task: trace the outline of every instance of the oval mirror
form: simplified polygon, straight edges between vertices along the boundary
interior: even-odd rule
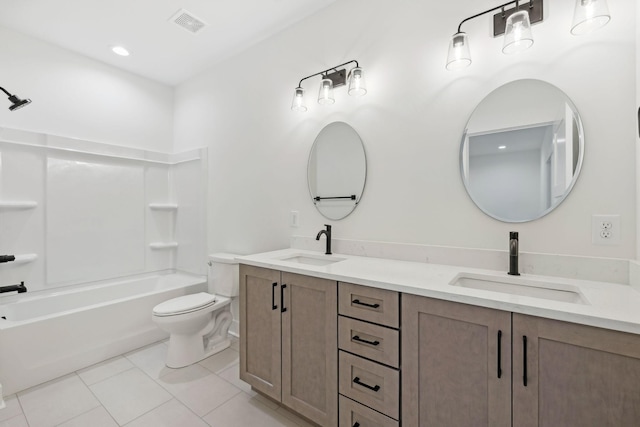
[[[360,200],[364,189],[366,178],[366,158],[363,144],[357,132],[348,124],[341,122],[333,122],[324,127],[317,136],[311,150],[308,163],[308,185],[312,200],[319,212],[325,217],[332,220],[342,219],[349,215],[356,207]]]
[[[539,80],[526,79],[508,83],[496,89],[483,99],[471,115],[463,135],[460,153],[460,165],[462,178],[466,189],[473,202],[487,215],[504,222],[526,222],[542,217],[554,209],[567,197],[574,185],[581,169],[584,153],[583,127],[577,110],[569,98],[555,86]]]

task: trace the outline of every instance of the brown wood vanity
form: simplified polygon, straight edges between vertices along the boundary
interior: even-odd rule
[[[535,426],[592,427],[632,427],[640,425],[640,335],[610,330],[376,288],[240,264],[240,377],[256,390],[321,426],[360,427]]]

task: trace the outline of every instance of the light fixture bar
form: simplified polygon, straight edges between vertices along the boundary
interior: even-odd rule
[[[529,5],[533,4],[536,0],[513,0],[508,2],[490,9],[486,10],[482,12],[467,18],[460,22],[458,29],[458,33],[462,32],[461,29],[462,24],[466,22],[475,18],[497,10],[503,9],[508,6],[514,4],[524,3],[529,3]],[[539,0],[541,4],[543,0]],[[504,19],[506,20],[506,16]],[[528,6],[523,6],[526,7]],[[497,14],[500,15],[502,14]],[[504,33],[504,28],[503,31]]]
[[[345,70],[338,70],[338,68],[351,63],[355,63],[357,68],[359,66],[357,60],[352,60],[336,66],[317,73],[311,75],[304,78],[300,80],[298,87],[300,87],[303,81],[316,76],[320,75],[325,76],[333,81],[334,86],[336,86],[336,81],[334,81],[334,77],[340,77],[335,75],[341,72],[345,75]],[[333,69],[334,73],[326,74]],[[337,86],[345,84],[345,81],[341,81],[343,82]],[[345,78],[346,80],[346,75]]]
[[[493,19],[494,26],[493,35],[496,37],[505,33],[506,23],[507,19],[514,13],[520,10],[524,10],[528,11],[530,23],[531,24],[543,21],[543,0],[531,0],[527,2],[525,0],[521,6],[506,10],[501,11],[500,13],[494,14]]]

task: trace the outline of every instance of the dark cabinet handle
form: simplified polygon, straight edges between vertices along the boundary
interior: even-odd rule
[[[381,305],[377,303],[373,304],[370,304],[359,301],[359,299],[355,299],[351,301],[353,302],[351,303],[364,306],[371,308],[379,308],[380,306]]]
[[[497,378],[501,378],[502,374],[501,361],[501,355],[502,347],[501,342],[502,336],[502,332],[503,331],[499,330],[497,336]]]
[[[359,377],[355,377],[353,380],[354,383],[369,389],[375,391],[373,392],[377,392],[380,390],[380,386],[379,385],[371,386],[365,383],[361,382]]]
[[[276,310],[278,308],[275,302],[275,291],[278,285],[277,281],[272,284],[272,310]]]
[[[355,341],[367,344],[374,346],[377,346],[381,343],[378,341],[370,341],[363,339],[356,335],[352,337],[352,340]]]
[[[357,422],[351,427],[360,427],[360,423],[358,422]]]
[[[283,284],[281,288],[281,312],[286,312],[287,310],[287,308],[285,308],[284,301],[284,290],[286,289],[287,285],[285,284]]]
[[[527,336],[523,336],[523,383],[524,387],[527,387],[527,340]]]

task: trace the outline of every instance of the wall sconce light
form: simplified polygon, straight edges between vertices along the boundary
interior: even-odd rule
[[[322,76],[318,98],[318,103],[324,105],[329,105],[335,103],[334,88],[346,85],[348,80],[348,94],[352,96],[360,96],[365,95],[367,91],[363,73],[357,61],[353,60],[311,75],[300,80],[298,87],[295,88],[291,109],[294,111],[303,112],[307,111],[304,98],[305,89],[301,86],[303,81],[316,76]],[[355,63],[355,67],[351,69],[347,75],[346,69],[340,69],[338,68],[351,63]]]
[[[0,90],[5,93],[12,104],[9,108],[10,112],[21,108],[31,103],[31,99],[21,99],[16,96],[11,94],[6,90],[0,86]]]
[[[462,24],[470,20],[488,13],[501,9],[500,13],[493,14],[493,33],[494,37],[504,34],[504,46],[502,50],[504,54],[511,54],[523,51],[532,46],[534,41],[531,31],[531,24],[543,21],[543,0],[514,0],[464,19],[458,26],[458,31],[452,36],[449,46],[446,67],[449,71],[464,68],[472,63],[467,34],[461,31]],[[610,20],[610,14],[605,0],[576,0],[576,5],[571,33],[575,35],[585,34],[603,26]],[[515,3],[514,8],[508,10],[504,8]]]
[[[595,31],[608,23],[611,19],[606,1],[607,0],[577,0],[574,15],[573,25],[570,32],[574,35],[583,35]]]

